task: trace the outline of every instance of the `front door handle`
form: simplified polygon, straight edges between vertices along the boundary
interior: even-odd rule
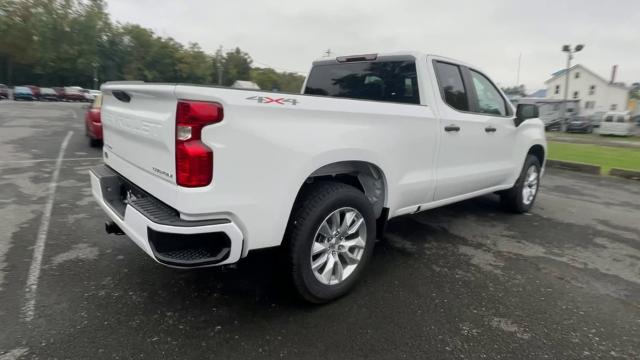
[[[496,132],[498,130],[495,127],[489,126],[485,128],[485,132],[490,133]]]
[[[461,128],[459,126],[455,125],[451,124],[453,125],[449,125],[444,128],[446,132],[459,132]]]

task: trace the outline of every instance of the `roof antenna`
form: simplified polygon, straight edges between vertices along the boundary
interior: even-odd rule
[[[325,52],[325,57],[331,57],[332,53],[331,49],[327,49]]]

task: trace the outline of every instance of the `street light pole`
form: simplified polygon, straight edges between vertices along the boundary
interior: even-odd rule
[[[571,45],[563,45],[562,51],[567,53],[567,60],[565,72],[565,79],[564,98],[561,117],[563,124],[565,120],[568,104],[569,81],[570,75],[571,60],[573,59],[573,54],[580,51],[584,48],[584,45],[580,44],[576,45],[575,49],[572,49]]]

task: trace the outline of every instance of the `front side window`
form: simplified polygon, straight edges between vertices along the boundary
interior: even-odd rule
[[[415,61],[378,61],[374,62],[361,62],[320,64],[312,67],[304,92],[306,94],[358,99],[416,104],[420,103]]]
[[[464,111],[469,111],[469,107],[467,93],[463,83],[461,71],[459,66],[442,62],[435,62],[435,68],[437,75],[438,84],[444,101],[451,106],[456,109]]]
[[[485,76],[475,71],[471,70],[471,75],[478,103],[478,112],[482,113],[502,116],[506,116],[507,114],[506,102],[497,89]]]
[[[605,117],[605,122],[613,122],[613,116],[609,116],[611,115]]]

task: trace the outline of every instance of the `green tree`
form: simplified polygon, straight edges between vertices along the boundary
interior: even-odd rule
[[[252,60],[248,53],[244,52],[237,47],[233,51],[227,52],[224,59],[224,67],[223,85],[228,86],[232,85],[237,80],[250,80],[251,76],[251,68]]]
[[[211,83],[213,74],[212,75],[213,70],[210,64],[212,60],[211,57],[204,52],[197,43],[191,43],[187,49],[185,49],[178,54],[177,70],[178,76],[178,80],[181,82],[196,83]]]

